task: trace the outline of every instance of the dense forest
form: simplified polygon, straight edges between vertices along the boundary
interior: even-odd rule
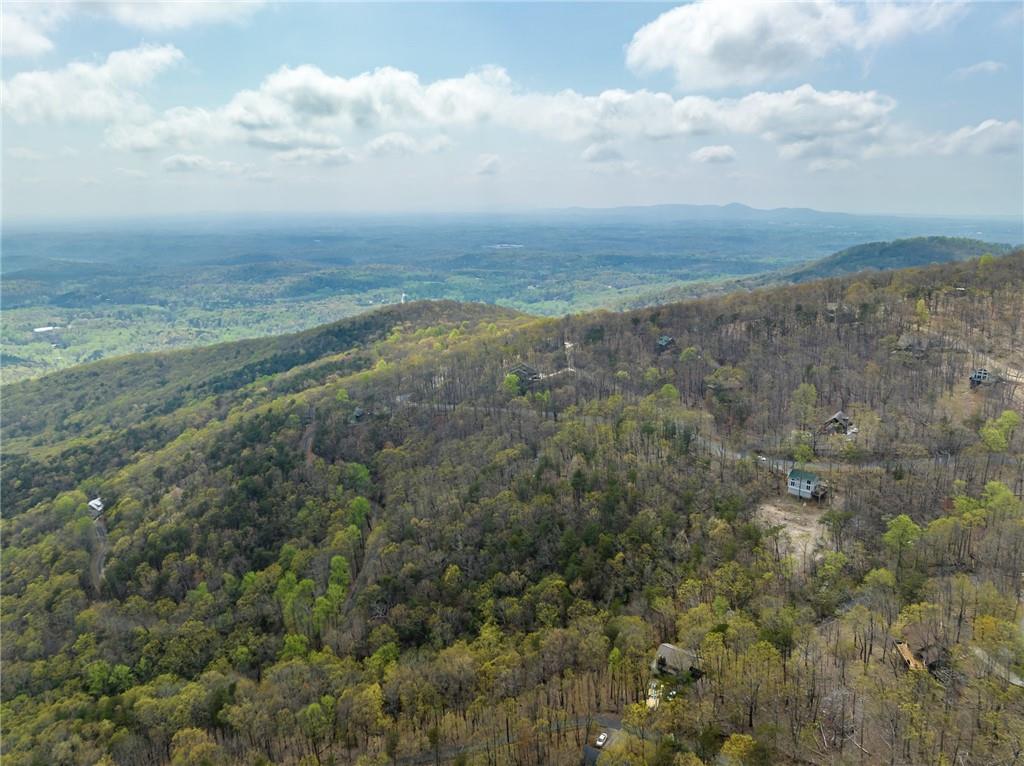
[[[1018,764],[1024,757],[1024,605],[1024,252],[901,271],[874,272],[635,310],[539,318],[489,306],[438,301],[398,305],[294,335],[103,361],[5,387],[3,420],[2,721],[4,763],[20,764],[495,764],[772,764]],[[793,467],[828,484],[818,501],[787,494],[787,472]],[[656,661],[665,642],[690,666],[677,673]]]

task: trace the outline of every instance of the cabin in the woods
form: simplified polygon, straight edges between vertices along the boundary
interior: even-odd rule
[[[828,419],[823,425],[821,429],[822,433],[829,433],[848,434],[853,426],[853,420],[840,409]]]
[[[538,370],[522,362],[518,362],[511,367],[508,371],[509,374],[516,375],[522,385],[524,385],[539,380],[541,376]]]
[[[819,500],[827,494],[827,484],[814,473],[809,471],[793,468],[788,475],[788,493],[799,498]]]
[[[692,678],[699,678],[701,673],[697,656],[694,652],[663,642],[658,648],[654,659],[651,664],[651,672],[656,675],[663,676],[683,676],[688,673]]]
[[[672,336],[666,335],[662,335],[657,339],[656,346],[658,353],[664,352],[675,345],[675,340]]]
[[[88,502],[88,506],[90,510],[90,513],[94,518],[99,516],[104,510],[104,505],[100,497],[96,497]]]
[[[994,377],[988,369],[984,368],[977,368],[972,371],[969,379],[971,388],[994,381]]]

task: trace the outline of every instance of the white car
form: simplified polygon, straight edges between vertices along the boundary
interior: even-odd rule
[[[595,741],[595,747],[601,748],[605,745],[608,740],[609,736],[607,732],[603,732],[599,734]]]

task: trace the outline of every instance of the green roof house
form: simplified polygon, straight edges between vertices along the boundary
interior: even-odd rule
[[[788,494],[804,499],[821,499],[827,492],[827,485],[814,472],[793,468],[788,475]]]

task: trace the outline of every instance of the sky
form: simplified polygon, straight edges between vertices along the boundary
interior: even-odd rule
[[[2,200],[4,221],[195,214],[479,212],[678,203],[792,206],[851,212],[935,215],[1020,215],[1024,209],[1024,4],[989,2],[841,3],[825,0],[803,3],[701,0],[683,5],[640,3],[375,3],[5,2],[2,7]]]

